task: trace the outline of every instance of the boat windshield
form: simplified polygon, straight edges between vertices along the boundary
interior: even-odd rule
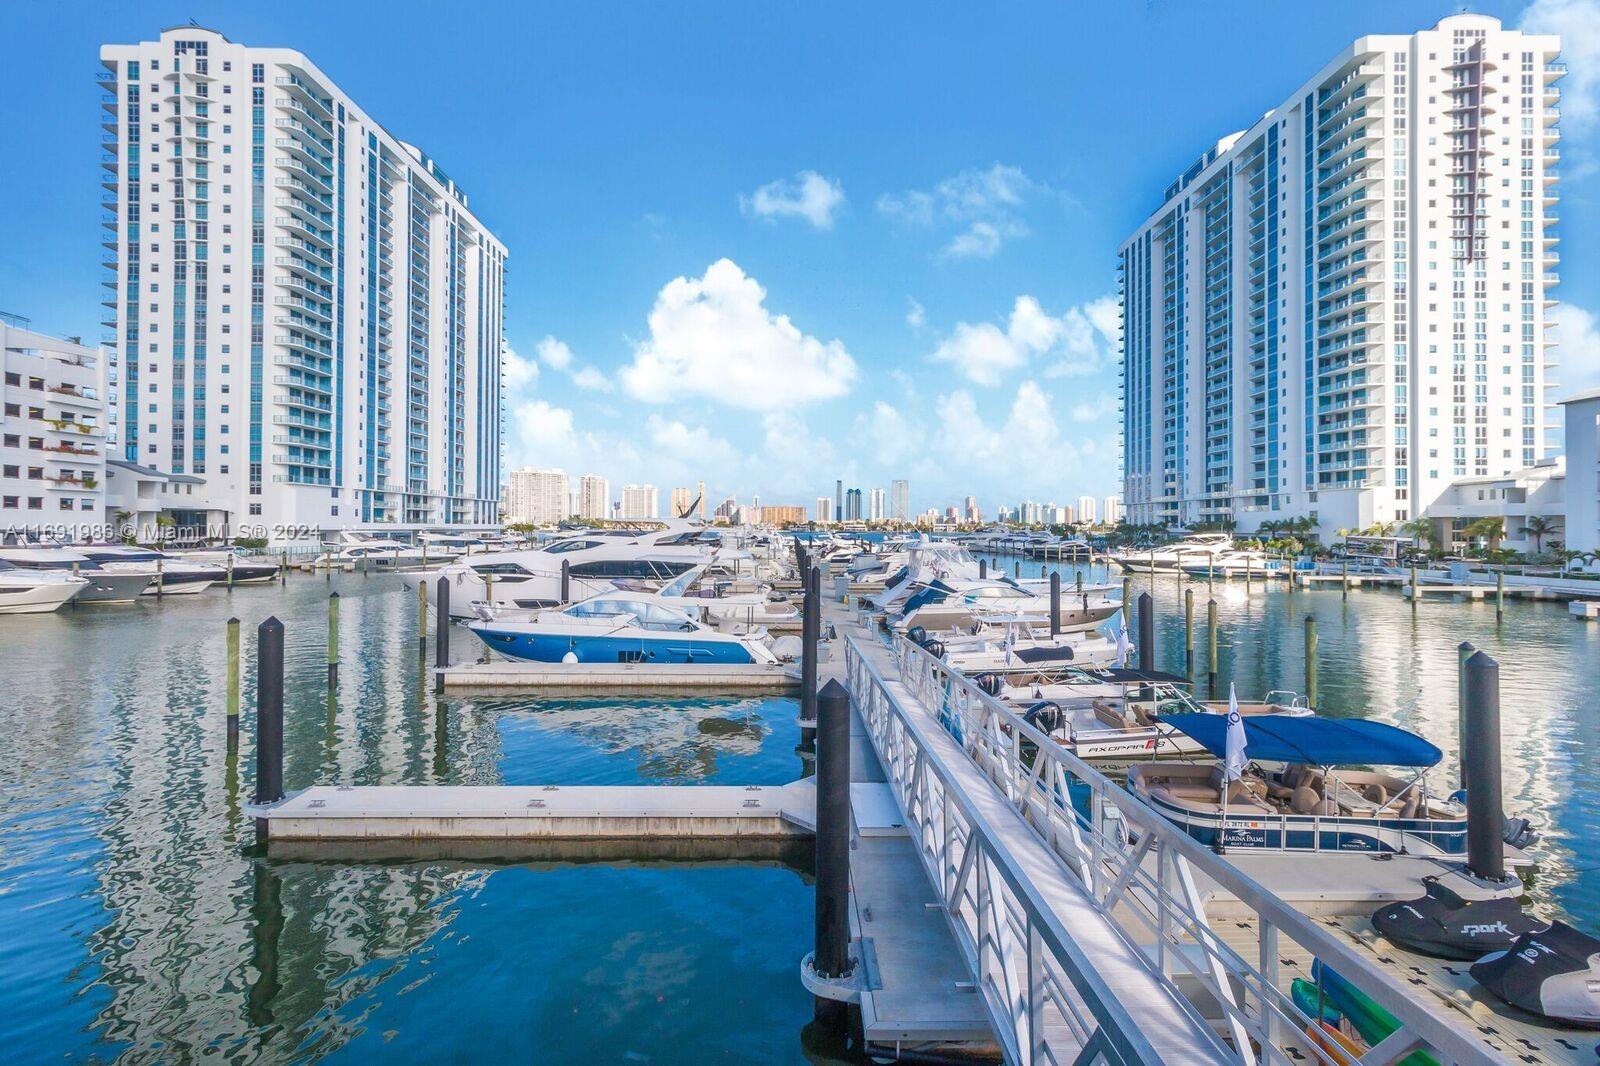
[[[694,623],[687,615],[663,605],[633,599],[606,599],[602,598],[583,602],[568,608],[566,613],[575,617],[599,618],[631,616],[637,625],[646,629],[687,631],[694,629]]]

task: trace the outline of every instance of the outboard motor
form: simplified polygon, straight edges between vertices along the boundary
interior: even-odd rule
[[[1426,894],[1421,898],[1389,904],[1373,914],[1371,920],[1378,932],[1399,946],[1418,953],[1440,958],[1462,960],[1480,959],[1487,953],[1507,950],[1520,936],[1547,930],[1551,924],[1525,913],[1516,899],[1509,896],[1470,901],[1430,877],[1424,879]]]
[[[935,640],[928,640],[921,645],[926,651],[937,659],[943,659],[946,649],[942,642]]]
[[[1538,838],[1539,834],[1534,828],[1529,819],[1518,817],[1506,817],[1503,838],[1506,844],[1523,851],[1531,846]]]
[[[1023,720],[1046,734],[1051,734],[1060,728],[1064,720],[1064,715],[1060,705],[1052,701],[1041,701],[1030,706],[1023,715]]]
[[[1600,940],[1557,920],[1543,931],[1524,933],[1507,949],[1484,957],[1470,967],[1471,976],[1492,994],[1515,1007],[1555,1021],[1590,1027],[1600,1025]]]
[[[980,690],[991,696],[998,697],[1003,689],[1003,680],[999,675],[988,672],[975,675],[972,680]]]
[[[907,638],[915,644],[922,646],[926,645],[927,635],[925,628],[921,626],[912,626],[906,632]]]

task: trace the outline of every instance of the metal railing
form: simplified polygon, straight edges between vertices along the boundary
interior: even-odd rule
[[[1363,1063],[1391,1063],[1418,1049],[1431,1049],[1442,1061],[1497,1062],[1458,1019],[1436,1013],[1409,996],[1401,981],[1164,819],[1160,814],[913,642],[898,636],[890,648],[904,691],[934,717],[1125,943],[1138,946],[1152,984],[1181,999],[1218,1034],[1216,1047],[1196,1047],[1195,1058],[1219,1054],[1240,1062],[1323,1063],[1351,1061],[1305,1038],[1314,1024],[1279,985],[1280,946],[1289,941],[1332,968],[1396,1018],[1398,1029],[1359,1060]],[[1062,1061],[1078,1054],[1053,1054],[1047,1034],[1063,1025],[1082,1045],[1094,1040],[1107,1059],[1139,1060],[1138,1034],[1119,1030],[1126,1011],[1097,988],[1093,960],[1083,959],[1056,915],[1044,912],[1041,894],[1008,854],[1004,842],[987,836],[973,817],[971,797],[952,793],[949,777],[930,758],[918,729],[852,636],[846,636],[848,683],[935,884],[940,886],[1009,1061]],[[1241,921],[1255,932],[1253,960],[1223,941],[1207,921],[1202,878],[1234,897]]]

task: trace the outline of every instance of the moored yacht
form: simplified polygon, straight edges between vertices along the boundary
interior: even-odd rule
[[[219,580],[225,580],[225,571],[213,564],[190,562],[178,556],[170,556],[158,550],[131,545],[88,545],[72,548],[75,552],[96,563],[103,570],[114,573],[143,575],[147,583],[142,594],[146,596],[196,594],[203,591]]]
[[[76,604],[101,603],[124,603],[136,601],[150,581],[149,575],[108,570],[82,553],[66,548],[38,545],[19,547],[0,547],[0,560],[8,563],[20,570],[45,571],[73,574],[84,579],[86,583],[72,601]]]
[[[1232,536],[1226,533],[1198,533],[1160,547],[1143,550],[1129,550],[1110,554],[1109,558],[1123,568],[1136,572],[1150,570],[1171,571],[1187,564],[1204,565],[1207,560],[1233,550],[1235,546]]]
[[[22,569],[0,559],[0,614],[17,614],[50,613],[74,599],[87,584],[86,580],[63,571]]]
[[[478,620],[466,625],[492,650],[508,658],[546,663],[769,664],[778,662],[761,633],[735,634],[716,630],[646,593],[618,590],[558,609],[540,610],[526,621]]]

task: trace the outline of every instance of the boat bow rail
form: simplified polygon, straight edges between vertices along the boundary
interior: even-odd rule
[[[845,643],[848,682],[933,880],[941,889],[1008,1061],[1068,1061],[1093,1048],[1108,1059],[1303,1063],[1341,1061],[1304,1037],[1312,1021],[1296,1007],[1280,976],[1281,938],[1322,960],[1395,1017],[1399,1028],[1360,1060],[1364,1063],[1391,1063],[1416,1050],[1432,1050],[1443,1062],[1484,1063],[1500,1061],[1460,1017],[1413,994],[1401,981],[1170,823],[1150,807],[912,641],[896,636],[885,654],[880,643],[848,634]],[[1232,909],[1256,931],[1254,960],[1227,944],[1208,922],[1198,884],[1207,881],[1234,895],[1245,910]],[[952,749],[988,782],[993,799],[1026,825],[1027,841],[1000,832],[982,812],[984,797],[958,783],[948,755]],[[1195,1042],[1184,1057],[1158,1047],[1160,1007],[1173,1002],[1188,1014]],[[892,657],[899,678],[887,682],[871,660]],[[1028,848],[1043,848],[1049,867],[1023,861]],[[1121,960],[1138,960],[1141,996]],[[912,714],[898,702],[908,697],[925,713]]]

